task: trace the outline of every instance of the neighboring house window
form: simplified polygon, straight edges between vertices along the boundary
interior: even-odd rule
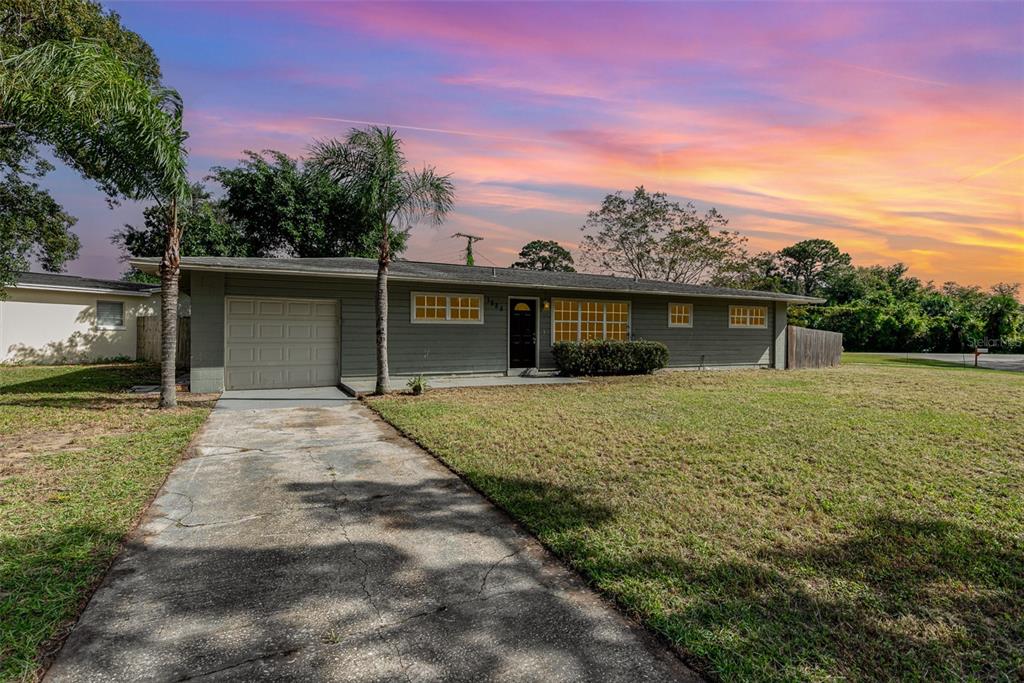
[[[669,318],[668,323],[669,327],[692,327],[692,304],[684,303],[674,303],[669,303]]]
[[[625,302],[610,302],[564,299],[553,299],[553,341],[582,341],[598,339],[629,340],[629,304]]]
[[[482,302],[482,296],[477,295],[430,293],[413,293],[412,322],[417,323],[445,323],[478,324],[483,322]]]
[[[729,328],[767,328],[767,308],[762,306],[729,306]]]
[[[111,301],[105,301],[99,300],[96,305],[97,325],[100,329],[124,329],[124,306],[123,302]]]

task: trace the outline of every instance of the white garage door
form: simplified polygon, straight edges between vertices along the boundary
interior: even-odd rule
[[[230,297],[227,300],[225,382],[227,389],[250,389],[331,386],[338,384],[339,327],[337,302],[331,300]]]

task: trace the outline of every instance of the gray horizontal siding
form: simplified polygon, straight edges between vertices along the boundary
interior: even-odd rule
[[[507,367],[507,303],[510,296],[535,297],[541,299],[538,341],[541,368],[553,368],[550,306],[544,307],[553,298],[576,298],[631,302],[631,337],[659,341],[669,346],[671,366],[744,366],[769,365],[778,327],[776,306],[769,304],[768,329],[729,329],[728,308],[730,304],[765,305],[755,301],[673,298],[654,295],[604,295],[583,291],[567,291],[556,294],[543,289],[450,285],[432,285],[392,282],[389,287],[389,363],[393,374],[480,372],[504,372]],[[193,321],[193,384],[199,379],[200,390],[218,390],[223,387],[224,296],[242,296],[334,299],[341,304],[341,376],[366,376],[375,374],[374,281],[357,279],[194,273],[192,277]],[[410,319],[411,295],[413,291],[476,294],[484,296],[484,324],[446,324],[412,323]],[[668,328],[667,307],[670,300],[694,304],[693,328]]]
[[[703,365],[716,366],[756,366],[770,364],[770,351],[774,336],[774,305],[768,304],[768,325],[766,329],[752,329],[730,328],[728,324],[729,305],[765,305],[765,302],[657,297],[633,297],[632,333],[633,339],[644,339],[663,342],[668,347],[670,355],[669,365],[673,367],[686,367]],[[693,304],[692,328],[668,327],[668,305],[670,301]]]
[[[504,372],[507,367],[507,290],[496,288],[432,285],[425,286],[406,283],[394,283],[389,288],[389,321],[388,334],[389,364],[393,374],[481,372]],[[411,298],[413,292],[457,293],[483,296],[483,324],[411,323]],[[376,368],[372,366],[363,374],[372,374]]]

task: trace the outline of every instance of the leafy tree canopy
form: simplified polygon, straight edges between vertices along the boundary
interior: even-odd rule
[[[620,192],[606,196],[600,208],[589,213],[583,228],[584,236],[581,246],[584,265],[605,272],[639,278],[684,283],[702,283],[717,279],[744,267],[747,255],[745,250],[746,238],[724,228],[729,221],[713,208],[701,215],[691,202],[684,205],[669,200],[664,193],[649,193],[640,185],[630,197]]]
[[[139,172],[153,160],[142,158],[154,152],[154,145],[138,142],[142,127],[119,125],[111,113],[133,107],[132,113],[149,115],[148,125],[180,130],[180,119],[175,116],[180,105],[169,91],[159,90],[160,69],[152,49],[136,34],[122,27],[117,14],[104,12],[98,3],[85,0],[7,0],[0,9],[0,89],[5,108],[0,113],[0,291],[35,257],[45,270],[60,271],[64,263],[78,255],[79,240],[71,231],[75,221],[38,181],[54,168],[40,153],[40,146],[50,146],[57,157],[99,184],[110,195],[140,196]],[[126,136],[132,136],[136,144],[126,144]],[[183,168],[170,168],[172,176]]]
[[[288,255],[297,257],[376,256],[379,229],[363,205],[357,192],[333,182],[326,172],[278,151],[268,150],[260,154],[248,150],[239,165],[233,168],[217,167],[210,176],[225,188],[221,206],[225,219],[237,230],[246,254],[252,256]],[[390,237],[392,253],[400,253],[405,247],[407,236],[406,231],[395,231]]]
[[[856,281],[850,255],[843,252],[832,242],[824,239],[813,239],[802,241],[775,252],[761,252],[745,262],[733,272],[715,279],[715,284],[750,289],[785,292],[804,295],[820,296],[834,300],[852,299],[857,297],[863,284]],[[878,277],[889,277],[892,275],[879,272]]]
[[[1019,286],[1011,284],[998,284],[987,292],[979,287],[969,287],[950,282],[937,286],[907,275],[905,264],[898,263],[891,266],[853,267],[839,277],[840,286],[827,284],[828,302],[821,306],[791,308],[791,323],[842,332],[846,350],[964,352],[979,346],[990,347],[993,351],[1018,352],[1024,349],[1024,308],[1018,300]]]
[[[215,167],[210,177],[223,187],[222,197],[216,197],[201,183],[192,184],[189,200],[179,206],[179,220],[182,229],[181,256],[240,256],[263,257],[278,255],[302,257],[376,256],[378,233],[356,197],[330,180],[327,175],[281,152],[268,150],[261,153],[245,151],[245,158],[235,167]],[[146,209],[142,226],[127,225],[111,238],[127,257],[158,256],[163,252],[166,227],[165,211],[155,204]],[[396,231],[391,237],[391,248],[395,254],[404,250],[407,237],[406,231]],[[150,281],[143,274],[130,270],[125,277]]]
[[[519,253],[519,260],[513,263],[511,267],[516,268],[546,271],[575,272],[573,257],[570,252],[555,241],[547,240],[533,240],[525,245]]]
[[[222,202],[215,200],[201,183],[191,185],[189,200],[180,205],[178,217],[182,232],[180,251],[182,256],[248,256],[252,254],[240,231],[231,224],[225,212]],[[112,242],[120,247],[125,257],[150,256],[160,256],[163,252],[166,236],[166,211],[160,205],[152,205],[143,211],[143,226],[137,227],[126,224],[123,229],[113,235]],[[158,282],[154,276],[131,269],[124,277],[135,281]]]
[[[65,262],[78,254],[80,240],[71,230],[77,219],[66,213],[47,191],[39,187],[37,180],[53,168],[51,164],[25,148],[28,143],[8,129],[0,131],[0,297],[4,291],[3,284],[14,282],[18,272],[28,270],[29,257],[35,257],[46,271],[60,271]]]
[[[105,11],[99,3],[88,0],[5,0],[0,11],[0,45],[4,58],[51,40],[68,42],[78,39],[92,39],[107,45],[136,74],[151,85],[158,85],[161,77],[159,63],[152,48],[137,34],[122,26],[119,15],[112,11]]]
[[[833,242],[823,239],[813,239],[802,241],[778,251],[780,266],[786,280],[790,282],[796,293],[807,295],[821,294],[830,284],[848,273],[851,267],[851,258],[849,254],[841,252]]]

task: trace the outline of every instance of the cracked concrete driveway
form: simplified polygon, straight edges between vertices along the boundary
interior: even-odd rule
[[[199,435],[192,456],[176,467],[143,523],[91,601],[47,676],[50,681],[242,679],[378,681],[493,680],[539,680],[664,681],[697,679],[665,646],[599,598],[498,510],[423,451],[408,442],[356,401],[341,401],[327,407],[215,410]]]

